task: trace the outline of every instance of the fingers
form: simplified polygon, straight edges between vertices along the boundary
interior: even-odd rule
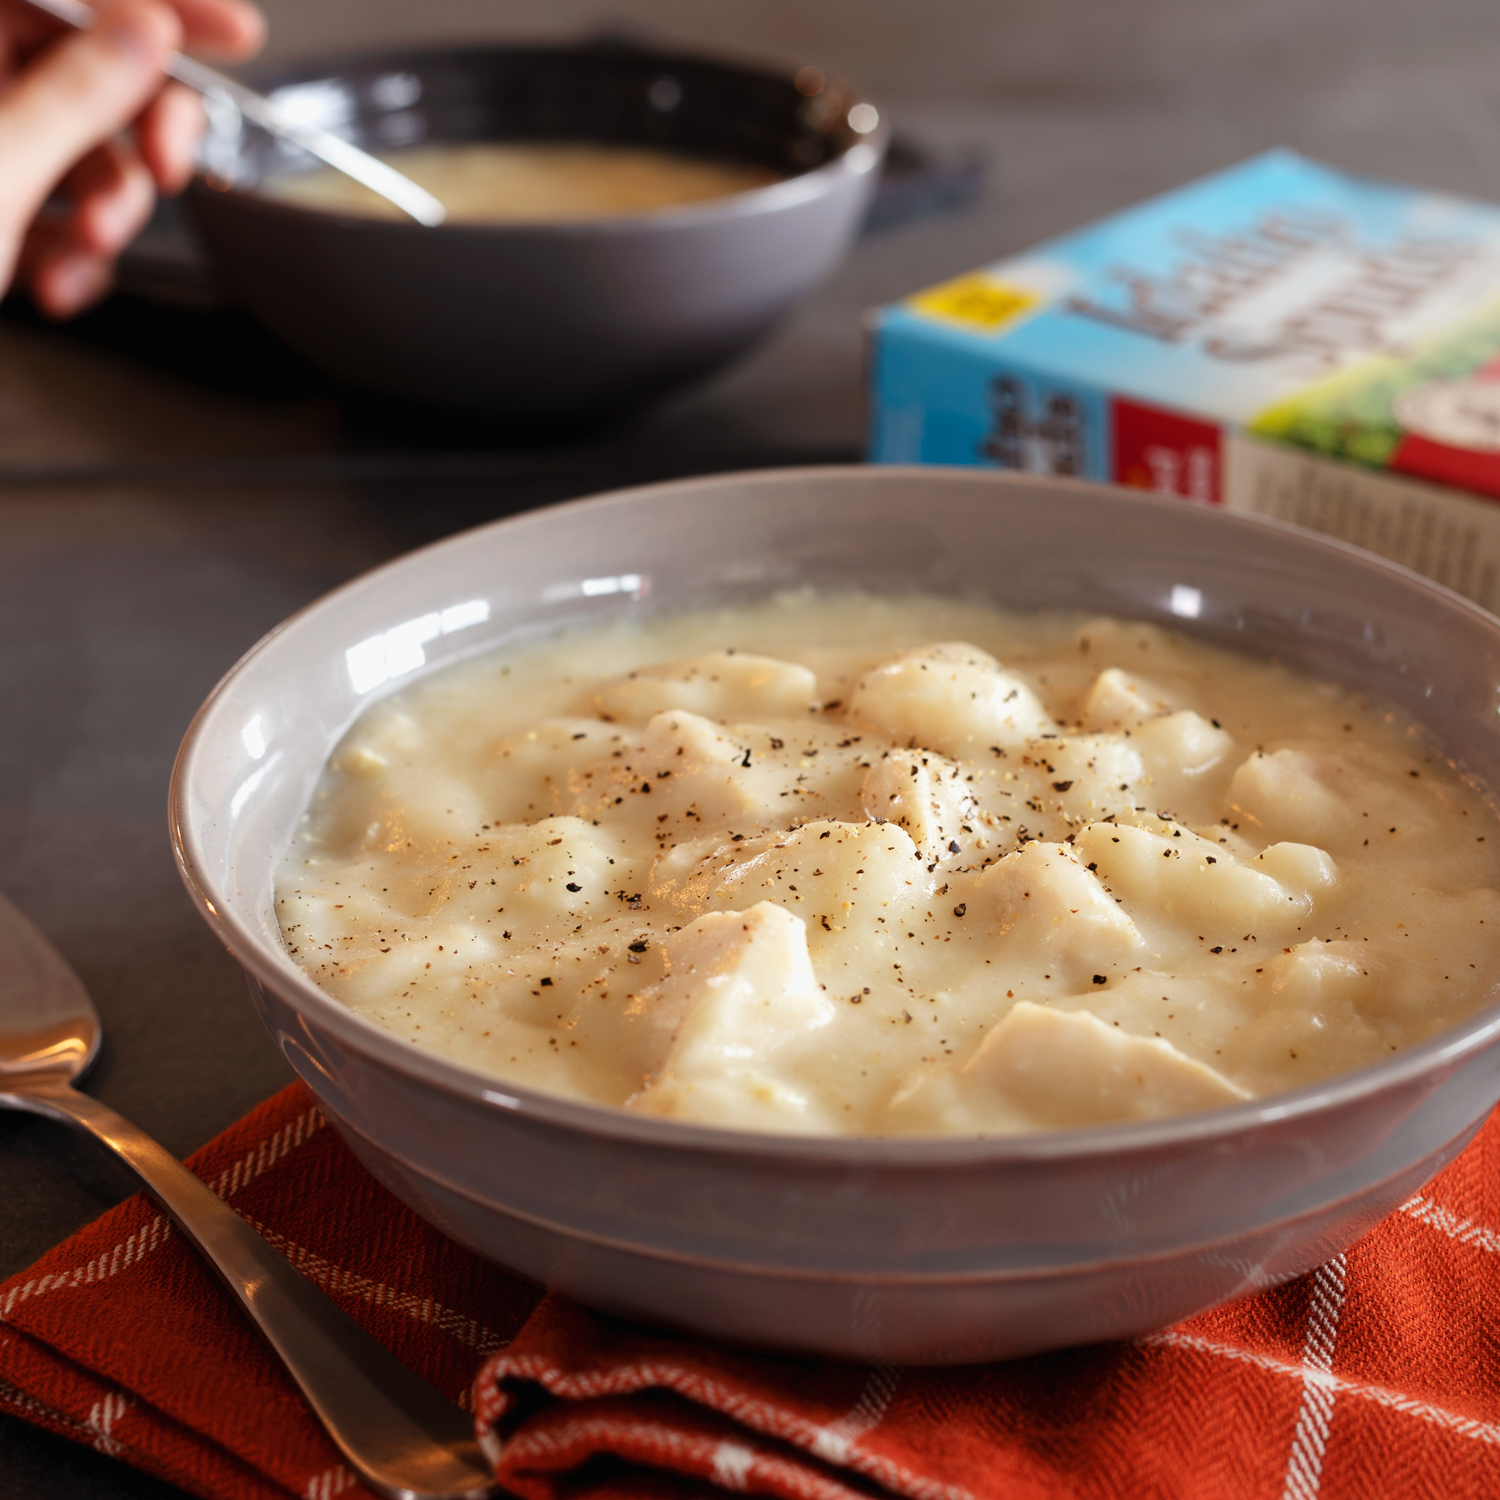
[[[248,0],[114,0],[97,8],[95,24],[85,32],[70,32],[13,0],[0,0],[0,292],[18,264],[40,307],[55,316],[69,315],[105,294],[113,276],[113,259],[149,217],[154,180],[169,192],[181,189],[190,174],[204,116],[196,98],[175,84],[164,88],[163,67],[181,45],[231,58],[249,55],[264,39],[264,18]],[[64,217],[33,224],[45,199],[60,182],[66,187],[72,208]],[[134,122],[139,152],[115,140]]]
[[[246,0],[169,0],[181,20],[187,45],[191,50],[227,59],[247,57],[257,51],[264,42],[266,27],[264,17],[258,8]]]
[[[263,14],[250,0],[163,0],[176,14],[183,31],[183,43],[188,49],[230,60],[251,56],[264,43],[266,24]],[[0,78],[8,77],[45,43],[69,31],[69,27],[20,0],[0,0]],[[97,0],[95,10],[105,9],[105,0]]]
[[[137,154],[123,143],[111,142],[90,153],[64,178],[63,187],[74,206],[65,216],[50,214],[27,233],[19,270],[39,308],[52,317],[66,317],[80,311],[104,295],[112,284],[114,259],[149,219],[155,195],[151,173]]]
[[[144,108],[142,153],[165,189],[173,192],[185,184],[202,121],[200,112],[176,88],[147,105],[162,64],[177,45],[232,58],[250,54],[264,41],[263,14],[248,0],[121,0],[98,7],[96,24],[88,33],[72,33],[16,0],[0,0],[0,78],[11,72],[19,59],[31,56],[0,103],[0,174],[12,207],[21,195],[34,208],[69,163],[96,141],[114,133]],[[27,147],[22,164],[16,161],[16,147]]]
[[[152,175],[140,157],[125,144],[110,142],[85,156],[65,178],[63,185],[73,206],[65,222],[69,233],[81,249],[112,257],[124,249],[149,219],[155,199]]]
[[[0,102],[0,178],[5,184],[4,216],[14,231],[31,220],[60,177],[100,141],[110,138],[135,118],[160,86],[162,65],[181,40],[181,26],[174,11],[151,0],[123,0],[102,10],[92,30],[62,36],[17,77]]]
[[[135,133],[140,155],[162,191],[169,194],[180,192],[187,184],[195,164],[197,144],[206,123],[201,100],[197,94],[180,85],[170,84],[150,103],[137,122]]]
[[[104,297],[112,285],[114,270],[113,257],[96,253],[79,245],[62,226],[44,222],[35,225],[28,231],[21,257],[20,272],[30,289],[33,300],[44,313],[55,318],[65,318],[82,311]]]
[[[168,86],[147,108],[137,123],[136,134],[140,152],[164,193],[177,193],[185,187],[195,164],[197,143],[206,123],[199,96],[176,84]],[[262,13],[246,0],[170,0],[184,27],[185,45],[197,52],[232,58],[248,56],[262,45],[266,27]]]

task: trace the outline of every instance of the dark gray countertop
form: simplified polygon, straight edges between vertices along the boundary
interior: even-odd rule
[[[260,389],[194,382],[120,340],[0,319],[0,877],[0,886],[61,948],[95,995],[109,1038],[89,1086],[181,1155],[193,1150],[288,1078],[253,1016],[238,971],[192,912],[172,865],[165,826],[166,784],[177,743],[199,701],[234,660],[281,617],[354,573],[410,547],[522,507],[626,483],[706,469],[857,457],[860,442],[859,311],[1271,145],[1292,144],[1338,165],[1477,195],[1500,196],[1500,9],[1479,0],[1436,0],[1418,9],[1378,0],[1241,5],[1229,0],[1071,1],[1027,10],[978,0],[825,0],[803,8],[685,3],[525,3],[506,7],[506,24],[536,32],[613,16],[841,67],[887,102],[898,126],[946,152],[978,147],[989,162],[984,196],[966,212],[893,229],[862,244],[843,271],[740,368],[630,428],[551,448],[494,451],[473,425],[405,426],[397,460],[376,452],[383,418],[300,376]],[[0,1274],[10,1274],[132,1190],[125,1175],[56,1125],[0,1116]],[[11,1500],[100,1500],[177,1494],[101,1456],[0,1417],[0,1494]],[[500,12],[461,0],[420,10],[383,0],[357,11],[369,38],[495,33]],[[281,55],[345,39],[349,0],[273,4]]]

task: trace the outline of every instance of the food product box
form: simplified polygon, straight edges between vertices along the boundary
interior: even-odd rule
[[[1298,522],[1405,563],[1491,607],[1500,607],[1500,208],[1346,175],[1282,149],[877,311],[871,318],[872,460],[982,465],[1111,481]]]

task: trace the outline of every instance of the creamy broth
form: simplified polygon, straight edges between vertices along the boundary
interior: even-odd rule
[[[1338,688],[1138,622],[1005,613],[944,601],[803,595],[576,634],[436,672],[369,708],[337,748],[277,883],[278,914],[289,951],[323,989],[402,1038],[500,1078],[657,1115],[744,1128],[815,1134],[1006,1133],[1182,1113],[1282,1091],[1389,1057],[1488,1000],[1500,963],[1497,818],[1415,726]]]
[[[422,146],[386,153],[381,158],[443,202],[452,223],[554,222],[633,215],[722,197],[782,180],[772,170],[759,166],[699,158],[658,149],[595,144],[549,143],[477,143]],[[296,175],[270,178],[259,188],[263,194],[296,206],[374,217],[403,219],[402,211],[363,185],[331,168],[318,168]]]

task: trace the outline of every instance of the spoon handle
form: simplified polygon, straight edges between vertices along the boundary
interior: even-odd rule
[[[334,1304],[216,1194],[147,1135],[104,1104],[52,1077],[3,1081],[9,1103],[85,1129],[129,1164],[182,1233],[205,1257],[280,1358],[340,1451],[367,1486],[392,1500],[477,1500],[494,1492],[493,1470],[475,1439],[472,1418],[416,1376]]]

